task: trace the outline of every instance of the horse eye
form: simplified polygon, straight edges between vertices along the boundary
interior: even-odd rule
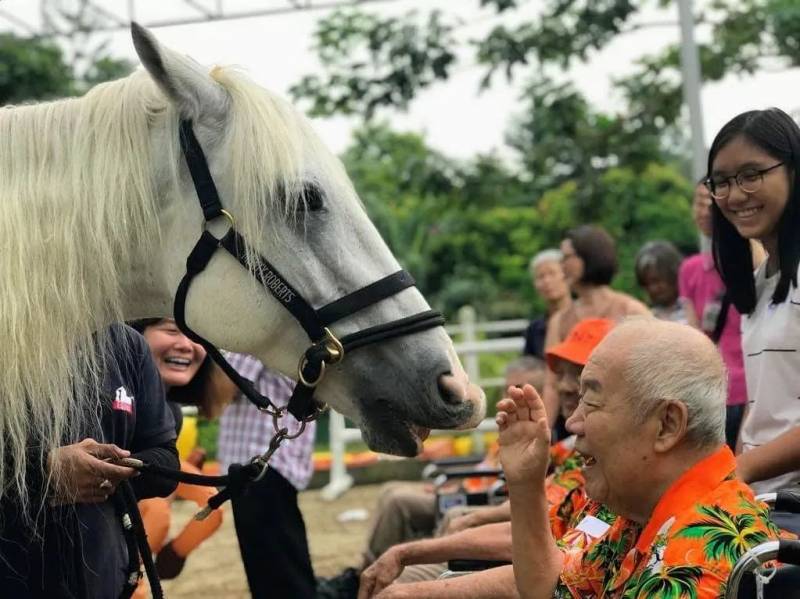
[[[303,190],[301,198],[297,205],[297,211],[310,211],[315,212],[323,209],[324,207],[323,192],[315,185],[307,185]]]

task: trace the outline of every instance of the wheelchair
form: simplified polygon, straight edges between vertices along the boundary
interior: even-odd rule
[[[800,540],[779,540],[765,542],[751,549],[737,561],[728,579],[726,590],[725,599],[800,599]],[[756,498],[770,505],[774,521],[782,528],[789,529],[795,532],[800,528],[800,489],[791,489],[760,495]],[[775,560],[779,563],[778,567],[766,565]]]
[[[507,489],[502,469],[478,466],[484,459],[483,457],[469,456],[470,457],[453,458],[438,460],[427,465],[422,473],[422,478],[433,483],[436,500],[436,523],[439,524],[447,510],[454,507],[476,507],[497,505],[507,499]],[[481,479],[488,482],[479,489],[473,489],[466,483],[469,479]]]
[[[779,540],[765,542],[749,550],[737,561],[728,578],[724,599],[800,599],[800,540]],[[796,533],[800,528],[800,489],[786,490],[760,495],[756,498],[770,506],[773,519],[782,528],[791,530]],[[509,565],[511,562],[460,559],[448,561],[448,569],[440,576],[440,580],[460,576],[487,569]],[[776,567],[768,564],[776,560],[780,564]]]

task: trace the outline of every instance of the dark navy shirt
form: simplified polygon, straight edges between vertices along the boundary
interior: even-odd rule
[[[524,338],[525,342],[523,351],[523,355],[531,355],[543,359],[545,358],[545,343],[548,320],[546,316],[532,320],[529,324],[524,333]]]
[[[100,504],[80,504],[45,509],[38,521],[40,538],[37,542],[22,524],[14,502],[4,500],[0,539],[0,597],[94,598],[104,599],[117,597],[122,590],[128,569],[128,554],[119,518],[111,501]],[[103,399],[99,430],[87,431],[87,435],[102,443],[113,443],[136,454],[160,446],[174,447],[176,433],[173,417],[165,402],[163,385],[145,340],[130,327],[115,324],[110,331],[110,356],[102,390]],[[174,468],[178,466],[176,454]]]

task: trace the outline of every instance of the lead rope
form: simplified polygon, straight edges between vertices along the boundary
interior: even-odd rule
[[[207,505],[195,514],[195,520],[203,520],[215,509],[219,508],[226,500],[239,495],[249,483],[261,480],[265,474],[273,455],[284,441],[299,437],[305,430],[307,423],[317,418],[320,412],[300,421],[300,427],[296,433],[289,435],[288,428],[280,426],[280,418],[286,415],[285,408],[277,408],[273,415],[274,433],[265,452],[255,457],[247,465],[233,464],[229,467],[227,475],[219,476],[200,475],[171,469],[129,458],[124,460],[124,465],[145,473],[192,485],[223,487],[218,493],[210,498]],[[120,517],[129,555],[129,573],[119,599],[129,599],[137,587],[142,576],[139,561],[143,564],[154,599],[163,599],[163,593],[134,492],[128,481],[122,481],[112,497],[118,517]]]
[[[163,599],[163,593],[148,542],[145,528],[138,507],[137,499],[129,481],[122,481],[118,487],[112,498],[117,514],[121,520],[129,558],[128,574],[118,599],[129,599],[135,591],[142,577],[140,565],[140,558],[148,578],[153,599]]]

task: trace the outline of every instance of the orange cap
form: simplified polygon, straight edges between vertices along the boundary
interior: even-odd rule
[[[547,351],[545,356],[549,367],[554,370],[555,359],[563,359],[579,365],[585,365],[591,353],[615,324],[611,319],[584,319],[575,325],[564,340]]]

